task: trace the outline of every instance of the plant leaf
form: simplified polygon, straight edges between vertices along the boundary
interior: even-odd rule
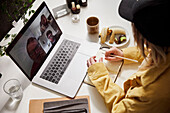
[[[31,15],[32,11],[29,11],[29,17]]]
[[[11,37],[15,38],[17,34],[12,34]]]
[[[32,13],[35,13],[35,10],[31,10]]]
[[[28,0],[29,3],[33,2],[31,1],[33,0]]]
[[[4,36],[5,40],[9,38],[10,36],[10,34],[6,34],[5,38]]]

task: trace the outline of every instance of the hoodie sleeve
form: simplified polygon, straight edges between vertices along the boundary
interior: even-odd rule
[[[95,86],[100,94],[101,94],[105,101],[105,103],[110,112],[111,112],[112,107],[117,103],[123,98],[124,98],[125,94],[122,88],[120,87],[112,81],[109,75],[109,73],[103,63],[97,63],[93,64],[93,65],[89,67],[88,72],[89,77],[92,82]]]
[[[124,57],[136,60],[140,62],[141,62],[145,59],[144,58],[141,53],[139,49],[136,47],[130,47],[122,49],[124,56]],[[125,64],[134,63],[134,62],[126,60],[124,60],[124,62]],[[145,50],[145,54],[147,55],[148,54]]]
[[[127,97],[127,92],[126,92],[120,87],[112,81],[109,75],[109,73],[103,63],[96,63],[94,64],[88,68],[88,74],[91,81],[94,85],[103,98],[105,102],[106,106],[109,111],[109,113],[137,113],[135,112],[142,113],[146,113],[150,107],[151,109],[152,103],[148,107],[148,101],[143,97],[141,92],[143,92],[141,87],[138,87],[134,89],[129,88],[128,90],[129,94]]]

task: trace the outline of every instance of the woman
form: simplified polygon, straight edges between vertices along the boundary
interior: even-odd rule
[[[167,36],[168,31],[169,33],[168,27],[169,23],[168,14],[170,2],[167,0],[122,0],[119,9],[119,14],[127,20],[132,22],[132,25],[135,41],[137,43],[137,47],[133,47],[127,48],[120,50],[114,47],[109,50],[105,53],[105,59],[107,60],[116,61],[123,60],[119,58],[114,57],[110,57],[110,54],[113,54],[133,59],[137,60],[142,63],[137,72],[132,75],[128,80],[124,82],[124,89],[121,89],[117,84],[113,83],[108,74],[109,74],[106,68],[102,62],[102,57],[97,63],[94,56],[90,58],[87,62],[88,67],[88,74],[90,79],[104,99],[109,112],[114,113],[169,113],[170,111],[170,84],[169,86],[170,80],[170,43],[169,36]],[[131,63],[128,61],[124,60],[124,64]]]
[[[43,34],[48,27],[52,20],[51,19],[49,15],[50,20],[49,18],[48,20],[44,14],[42,14],[41,17],[40,26],[40,30],[42,34]]]

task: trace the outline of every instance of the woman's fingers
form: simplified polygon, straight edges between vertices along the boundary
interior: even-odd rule
[[[99,62],[103,62],[103,58],[101,57],[99,60]]]
[[[90,67],[91,63],[90,64],[90,59],[88,59],[87,62],[87,66]]]
[[[96,62],[95,58],[97,57],[95,56],[91,57],[87,60],[87,66],[89,67]]]
[[[97,57],[95,56],[91,57],[87,60],[87,66],[89,67],[97,62],[95,58]],[[99,62],[103,62],[103,58],[101,58],[100,57]]]
[[[110,55],[111,53],[112,55],[114,51],[109,49],[109,50],[105,52],[105,57],[111,56]]]
[[[112,47],[112,48],[107,51],[106,50],[105,57],[106,60],[115,61],[119,61],[123,59],[119,58],[118,58],[111,55],[123,56],[123,52],[119,49],[115,47]]]
[[[122,60],[122,59],[115,57],[105,57],[106,60],[113,61],[118,61]]]
[[[115,54],[117,50],[117,48],[115,47],[113,47],[111,48],[105,52],[105,55],[108,56],[112,53],[113,54]]]
[[[96,59],[95,61],[96,56],[94,56],[90,58],[90,61],[91,65],[95,63],[96,63]]]

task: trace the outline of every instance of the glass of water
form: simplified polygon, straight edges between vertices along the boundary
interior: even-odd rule
[[[11,79],[9,80],[4,84],[3,88],[6,93],[15,101],[20,101],[22,99],[23,93],[22,87],[20,83],[17,79]]]

